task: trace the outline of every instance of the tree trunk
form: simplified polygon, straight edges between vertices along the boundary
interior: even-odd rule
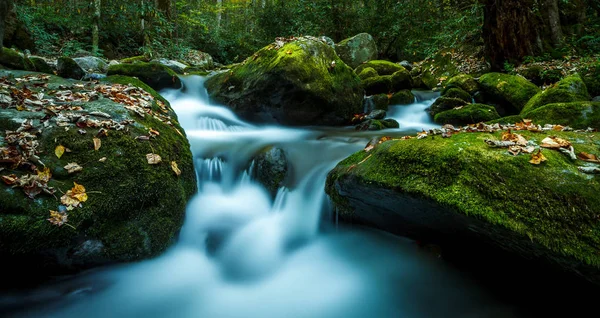
[[[564,38],[561,26],[560,19],[560,14],[558,6],[558,0],[544,0],[544,6],[546,10],[548,19],[548,23],[550,27],[551,37],[554,48],[562,46]]]
[[[9,13],[12,8],[13,2],[12,0],[0,0],[0,50],[3,46],[4,34],[5,21]]]
[[[164,13],[167,18],[169,21],[172,20],[171,4],[171,0],[156,0],[156,5],[157,9]]]
[[[220,32],[222,16],[222,0],[217,0],[217,27],[216,25],[217,34]]]
[[[531,10],[534,4],[534,0],[484,0],[484,14],[483,35],[486,55],[489,59],[492,69],[496,71],[503,69],[505,62],[519,62],[524,56],[532,55],[536,52],[535,45],[538,35],[536,29],[537,21]]]
[[[92,54],[97,55],[99,51],[99,26],[101,11],[101,0],[94,0],[94,9],[93,20],[92,41]]]

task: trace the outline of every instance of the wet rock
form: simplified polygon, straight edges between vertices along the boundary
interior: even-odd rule
[[[367,115],[366,119],[375,119],[380,120],[385,118],[387,113],[386,112],[385,110],[377,109],[372,111]]]
[[[57,74],[62,77],[80,80],[87,74],[77,63],[74,59],[67,57],[60,57],[57,62]]]
[[[179,89],[182,85],[180,79],[174,71],[163,65],[156,63],[137,62],[133,64],[121,64],[110,66],[107,73],[108,76],[115,75],[122,75],[132,77],[137,77],[138,79],[154,89],[159,90],[169,88]]]
[[[413,67],[412,63],[409,62],[405,60],[398,63],[400,64],[400,65],[404,67],[408,72],[412,71]]]
[[[93,56],[86,56],[72,59],[85,71],[91,73],[106,73],[108,69],[108,64],[103,60],[97,57]]]
[[[188,68],[188,65],[182,63],[177,61],[165,59],[159,59],[153,60],[150,62],[154,63],[158,63],[167,67],[179,74],[183,74],[184,73],[186,68]]]
[[[285,153],[282,149],[273,147],[268,150],[263,152],[254,158],[255,166],[253,173],[257,181],[263,185],[270,193],[274,197],[277,193],[278,189],[283,186],[288,172],[288,162]]]
[[[346,64],[352,68],[356,68],[363,63],[376,59],[378,55],[377,44],[371,35],[367,33],[362,33],[353,37],[343,40],[334,46],[338,55]]]
[[[405,89],[393,94],[389,101],[390,105],[406,105],[414,103],[415,99],[415,97],[411,91],[407,89]]]

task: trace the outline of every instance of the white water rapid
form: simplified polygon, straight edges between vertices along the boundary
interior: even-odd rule
[[[164,255],[152,260],[98,270],[24,293],[0,296],[0,305],[18,308],[8,316],[23,317],[144,317],[148,318],[251,317],[501,317],[511,316],[507,308],[488,297],[476,283],[461,275],[434,255],[423,250],[413,241],[370,230],[338,226],[324,191],[326,175],[339,161],[364,147],[374,133],[358,133],[351,129],[287,128],[272,126],[256,126],[243,122],[227,109],[209,102],[200,77],[184,78],[185,90],[163,92],[177,113],[191,143],[199,182],[199,192],[188,205],[186,219],[178,240]],[[254,155],[270,147],[282,148],[289,163],[290,175],[274,199],[255,179],[249,170]],[[409,106],[393,106],[389,116],[398,120],[402,128],[393,133],[434,127],[423,110],[435,99],[431,97]]]

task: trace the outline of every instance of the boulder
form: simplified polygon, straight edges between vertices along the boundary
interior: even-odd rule
[[[29,59],[34,66],[35,70],[35,71],[50,74],[54,74],[54,71],[52,67],[47,63],[45,59],[40,57],[34,56],[30,56]]]
[[[288,162],[284,151],[279,148],[273,147],[256,156],[254,159],[255,164],[253,174],[254,178],[266,188],[274,198],[277,193],[278,189],[283,186],[288,172]]]
[[[191,66],[194,67],[200,68],[205,70],[214,68],[214,61],[211,55],[207,53],[201,51],[195,50],[189,50],[185,57],[185,62]]]
[[[565,126],[569,126],[576,129],[585,129],[589,127],[600,129],[600,102],[572,102],[570,103],[558,103],[545,105],[524,114],[522,114],[522,117],[533,120],[535,123],[544,124],[556,124]]]
[[[152,63],[138,62],[133,64],[121,64],[110,66],[107,73],[108,76],[115,75],[122,75],[131,77],[135,77],[149,86],[156,90],[160,90],[168,88],[178,89],[181,88],[182,84],[179,78],[175,72],[167,67],[157,63]]]
[[[27,50],[34,51],[36,47],[34,38],[31,32],[28,28],[29,23],[27,23],[21,19],[23,15],[18,15],[14,9],[8,13],[5,21],[4,30],[4,40],[3,44],[7,47],[15,47],[21,50]]]
[[[504,149],[490,147],[483,141],[487,139],[501,140],[502,132],[491,133],[459,133],[450,138],[430,137],[424,139],[394,140],[384,142],[368,152],[360,151],[341,162],[328,176],[326,189],[341,220],[368,225],[396,234],[409,236],[419,240],[443,245],[455,243],[464,248],[481,243],[487,244],[486,248],[502,249],[517,255],[556,266],[600,285],[600,245],[598,240],[600,195],[600,177],[579,172],[578,167],[589,164],[582,161],[573,161],[559,151],[546,149],[541,151],[548,160],[540,165],[531,165],[531,155],[512,156]],[[551,132],[556,136],[580,143],[574,143],[575,152],[597,153],[600,135],[569,132]],[[519,131],[527,140],[541,141],[545,135],[533,132]]]
[[[91,73],[106,73],[108,69],[108,64],[103,60],[97,57],[93,56],[86,56],[72,59],[85,71]]]
[[[385,129],[390,129],[399,128],[399,124],[396,120],[392,119],[376,120],[378,119],[369,119],[356,126],[355,129],[359,131],[377,131]]]
[[[564,103],[582,101],[589,101],[591,98],[583,81],[580,76],[576,74],[565,78],[557,83],[547,88],[543,91],[537,94],[530,99],[521,112],[526,113],[545,105],[555,103]]]
[[[449,79],[446,83],[446,88],[459,88],[471,95],[472,95],[479,90],[479,83],[472,76],[465,74],[459,74]]]
[[[188,68],[188,65],[182,63],[177,61],[160,58],[162,59],[157,59],[150,61],[153,63],[157,63],[165,66],[169,68],[178,74],[184,74],[186,68]]]
[[[448,50],[444,50],[439,52],[432,57],[424,60],[418,68],[414,68],[411,74],[414,77],[418,77],[426,88],[433,89],[443,84],[447,79],[451,78],[459,73],[458,69],[452,60],[452,53]]]
[[[366,79],[362,82],[365,90],[366,95],[369,96],[379,94],[386,94],[392,91],[392,75],[387,75],[385,76],[381,76],[371,77]]]
[[[446,89],[442,92],[442,96],[448,98],[455,98],[460,99],[466,102],[467,103],[471,103],[473,98],[472,98],[470,94],[459,88],[453,87],[452,88]]]
[[[346,64],[352,68],[356,68],[363,63],[376,59],[378,55],[377,44],[371,35],[366,33],[361,33],[350,38],[343,40],[334,46],[338,55]]]
[[[404,67],[407,71],[411,72],[413,68],[413,64],[405,60],[398,63],[400,64],[400,65]]]
[[[360,74],[365,68],[373,68],[380,76],[387,75],[391,75],[396,72],[405,70],[405,68],[398,64],[389,61],[381,60],[374,60],[362,64],[355,69],[356,74]]]
[[[80,80],[86,75],[86,72],[79,66],[75,60],[69,57],[60,57],[57,62],[57,75],[58,75],[64,78],[69,78],[73,79]]]
[[[536,85],[541,86],[546,84],[550,84],[558,82],[563,76],[562,71],[558,69],[550,69],[543,66],[533,64],[535,65],[530,65],[522,66],[517,69],[517,74],[522,76]]]
[[[364,93],[360,80],[352,70],[338,57],[333,49],[322,41],[304,37],[288,41],[278,41],[258,51],[241,64],[234,66],[231,70],[220,73],[208,79],[205,84],[211,98],[227,106],[244,119],[255,122],[276,122],[286,125],[341,125],[350,121],[354,114],[361,113]]]
[[[480,77],[479,82],[481,89],[485,94],[486,102],[492,104],[500,104],[506,113],[502,115],[512,115],[519,114],[523,109],[529,100],[535,95],[541,91],[539,88],[524,78],[520,76],[497,73],[488,73]]]
[[[592,96],[596,96],[600,95],[600,61],[592,64],[582,67],[579,71],[585,84],[589,92]]]
[[[390,101],[387,94],[378,94],[370,97],[368,97],[372,100],[373,104],[375,110],[382,110],[387,111],[388,109],[389,103]]]
[[[25,61],[23,55],[16,51],[12,49],[6,48],[0,48],[0,64],[10,69],[25,70]]]
[[[365,80],[369,78],[379,76],[379,75],[376,70],[370,67],[366,68],[364,68],[359,74],[358,72],[358,76],[361,80]]]
[[[441,125],[449,124],[456,125],[464,125],[473,124],[481,122],[485,122],[501,118],[493,106],[481,104],[470,104],[441,112],[435,115],[434,120],[437,123]]]
[[[392,79],[391,77],[392,85],[392,91],[395,92],[406,89],[411,89],[413,86],[412,79],[410,74],[406,69],[402,69],[392,74]]]
[[[439,113],[458,107],[467,105],[468,103],[461,99],[456,98],[444,97],[440,97],[426,110],[432,117]]]
[[[93,95],[97,89],[105,92],[83,103],[74,100],[72,105],[67,103],[64,111],[53,109],[58,115],[49,118],[46,112],[26,105],[27,111],[19,111],[9,106],[0,113],[0,148],[9,149],[8,161],[13,160],[17,152],[30,151],[40,158],[22,161],[18,166],[1,162],[1,175],[22,180],[36,176],[37,180],[24,187],[14,187],[3,181],[0,185],[0,252],[4,268],[26,271],[32,275],[53,275],[64,274],[110,263],[137,261],[155,256],[165,251],[173,242],[184,220],[186,202],[196,191],[196,179],[190,146],[169,103],[146,85],[135,79],[126,77],[112,77],[99,84],[74,81],[44,74],[43,78],[29,78],[26,84],[35,93],[44,90],[44,99],[57,100],[55,93],[68,85],[73,93]],[[0,71],[0,77],[11,75],[18,77],[29,75],[37,76],[41,73]],[[30,148],[11,148],[19,140],[30,140]],[[20,127],[30,135],[8,136],[6,131],[16,131]],[[57,190],[54,196],[40,190],[47,185]],[[118,98],[123,104],[115,102],[107,97],[118,92],[123,95]],[[82,170],[67,167],[73,163],[79,164]],[[17,89],[23,88],[16,80],[10,80]],[[161,156],[160,162],[152,155],[149,161],[148,153]],[[141,105],[141,93],[147,102]],[[31,118],[30,124],[22,124]],[[152,129],[160,134],[151,134]]]
[[[411,91],[407,89],[403,90],[400,90],[400,91],[393,94],[389,101],[390,105],[404,105],[413,104],[415,100],[415,97]]]
[[[366,119],[372,119],[381,120],[385,118],[387,113],[386,112],[385,110],[380,109],[376,109],[372,111],[366,116]]]

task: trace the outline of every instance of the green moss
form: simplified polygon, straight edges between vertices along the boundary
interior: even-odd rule
[[[0,64],[11,69],[21,70],[25,70],[25,64],[23,56],[16,51],[8,48],[1,48],[0,53]]]
[[[382,125],[387,128],[398,128],[400,127],[398,122],[396,120],[392,119],[383,119],[385,120],[381,120]]]
[[[440,97],[431,105],[427,111],[430,115],[434,116],[444,111],[450,110],[454,108],[462,106],[467,105],[467,102],[461,99],[448,97]]]
[[[470,94],[463,90],[459,88],[451,88],[446,90],[442,93],[443,98],[444,97],[449,98],[455,98],[460,99],[466,102],[467,103],[471,103],[473,98],[472,98]]]
[[[131,57],[123,59],[119,62],[126,64],[130,64],[140,62],[148,62],[151,60],[145,56],[133,56],[135,57]]]
[[[375,109],[386,110],[387,112],[390,101],[387,94],[380,94],[376,95],[373,95],[372,98],[373,103],[375,107]]]
[[[578,129],[584,129],[589,127],[600,128],[600,102],[575,102],[571,103],[558,103],[545,105],[523,115],[524,118],[532,119],[535,123],[544,124],[558,124]]]
[[[585,83],[589,93],[593,96],[600,96],[600,62],[598,62],[593,64],[587,65],[580,69],[584,83]]]
[[[133,77],[137,77],[141,81],[145,83],[154,89],[159,90],[167,88],[173,88],[177,89],[181,87],[181,81],[175,72],[167,67],[157,63],[148,63],[140,62],[135,64],[123,64],[113,65],[109,67],[107,75],[109,76],[114,75],[121,75]]]
[[[370,119],[366,121],[357,126],[356,129],[362,131],[377,131],[389,128],[393,129],[394,128],[399,128],[399,124],[396,120],[392,119],[379,120],[375,119]]]
[[[392,91],[395,92],[406,89],[411,89],[413,85],[411,76],[409,72],[405,69],[403,69],[392,74],[391,80],[392,84]]]
[[[490,121],[500,118],[495,108],[492,106],[480,104],[470,104],[457,109],[446,110],[435,115],[434,120],[437,124],[442,124],[464,125]]]
[[[509,115],[520,113],[528,101],[535,95],[540,92],[540,89],[536,86],[522,77],[518,76],[499,73],[489,73],[480,77],[479,81],[481,88],[492,100],[487,102],[498,102],[504,104]]]
[[[539,93],[532,97],[522,110],[522,113],[526,113],[545,105],[555,103],[564,103],[582,101],[589,101],[591,98],[583,81],[579,75],[573,75],[563,79],[554,85]]]
[[[465,74],[459,74],[449,79],[445,84],[449,88],[455,87],[459,88],[471,95],[479,90],[479,84],[472,76]]]
[[[414,103],[415,99],[415,97],[410,90],[406,89],[407,90],[402,90],[394,94],[393,95],[390,99],[389,103],[392,105],[406,105]]]
[[[53,70],[43,58],[34,56],[32,56],[28,58],[32,63],[34,65],[35,71],[50,74],[54,74]]]
[[[367,78],[375,77],[379,76],[379,75],[375,69],[371,67],[366,67],[368,68],[364,68],[358,75],[358,77],[362,80],[369,79]]]
[[[367,95],[385,94],[389,93],[392,89],[392,75],[387,75],[385,76],[380,76],[368,78],[362,82]]]
[[[495,124],[497,123],[506,125],[507,124],[513,124],[518,123],[523,121],[523,117],[520,115],[510,115],[512,116],[508,116],[493,120],[486,122],[489,124]]]
[[[344,160],[330,173],[327,183],[327,191],[342,213],[353,214],[355,209],[346,196],[335,189],[341,184],[347,184],[346,190],[357,186],[386,191],[413,198],[412,205],[417,199],[435,203],[441,209],[468,217],[463,221],[472,224],[482,222],[487,226],[479,227],[479,234],[514,252],[527,254],[534,251],[567,267],[578,269],[582,263],[592,265],[597,271],[600,266],[600,219],[598,215],[600,179],[577,171],[577,165],[583,165],[583,161],[573,161],[558,151],[546,149],[542,151],[548,161],[538,166],[530,164],[528,155],[510,156],[505,149],[491,148],[484,143],[485,139],[501,139],[501,131],[493,134],[481,133],[461,133],[448,138],[434,138],[388,141],[368,153],[361,151]],[[574,141],[575,152],[598,153],[599,134],[552,132],[559,137]],[[408,217],[436,218],[436,209],[413,211]],[[521,131],[525,138],[539,142],[547,135]]]
[[[407,71],[404,67],[398,64],[389,61],[381,60],[374,60],[362,64],[355,69],[356,74],[360,74],[365,68],[373,68],[380,75],[391,75],[399,71]]]
[[[424,85],[430,89],[438,87],[438,84],[444,84],[444,79],[449,79],[459,73],[458,69],[452,60],[452,53],[446,50],[444,50],[439,52],[434,56],[423,61],[420,68],[420,74],[419,76]]]
[[[156,99],[160,100],[168,106],[169,111],[168,115],[176,118],[175,112],[171,108],[169,102],[152,88],[138,79],[133,77],[118,75],[112,75],[100,80],[103,82],[112,84],[116,84],[129,85],[141,88],[150,94]],[[152,109],[155,111],[159,111],[160,109],[158,105],[154,102]]]

